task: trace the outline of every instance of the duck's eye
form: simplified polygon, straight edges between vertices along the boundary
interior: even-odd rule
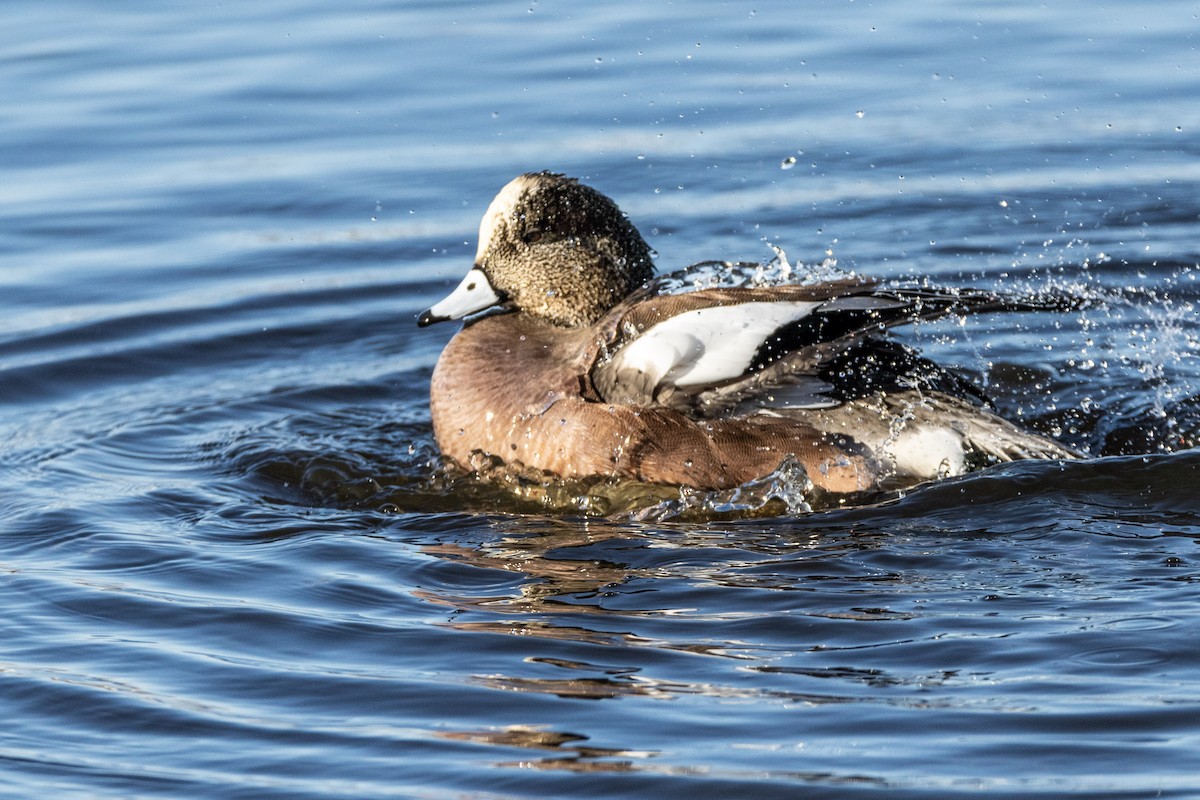
[[[521,237],[523,242],[527,244],[533,244],[541,241],[544,237],[544,232],[539,230],[534,230],[526,233]]]

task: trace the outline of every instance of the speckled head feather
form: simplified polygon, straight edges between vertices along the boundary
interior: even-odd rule
[[[652,276],[651,250],[637,230],[610,198],[572,178],[551,172],[523,174],[506,185],[491,203],[481,223],[476,267],[482,270],[494,288],[513,308],[561,326],[576,327],[591,324]]]

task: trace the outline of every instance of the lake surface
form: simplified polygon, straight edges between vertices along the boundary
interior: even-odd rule
[[[1200,7],[1194,2],[1014,3],[495,2],[12,3],[0,35],[0,717],[0,794],[7,797],[422,798],[624,797],[765,798],[1200,798],[1200,450],[1200,76]],[[439,464],[427,410],[430,372],[454,325],[417,330],[416,315],[447,292],[471,263],[479,218],[496,190],[518,173],[541,168],[576,174],[616,199],[645,233],[664,272],[704,259],[769,260],[775,244],[795,263],[905,282],[1072,294],[1081,310],[944,320],[899,335],[986,389],[1004,415],[1088,452],[1082,462],[1014,464],[921,488],[867,507],[814,510],[782,482],[765,493],[677,498],[640,510],[482,486]]]

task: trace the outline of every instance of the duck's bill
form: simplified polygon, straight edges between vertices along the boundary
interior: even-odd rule
[[[418,326],[423,327],[437,322],[461,319],[469,315],[489,308],[503,302],[500,294],[496,292],[483,272],[478,268],[472,268],[458,286],[444,299],[423,312],[418,319]]]

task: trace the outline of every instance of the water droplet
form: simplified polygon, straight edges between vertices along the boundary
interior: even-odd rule
[[[865,115],[865,110],[858,110],[854,113],[856,117],[862,119]]]
[[[788,156],[781,161],[780,168],[786,170],[793,168],[797,161],[796,156]]]

